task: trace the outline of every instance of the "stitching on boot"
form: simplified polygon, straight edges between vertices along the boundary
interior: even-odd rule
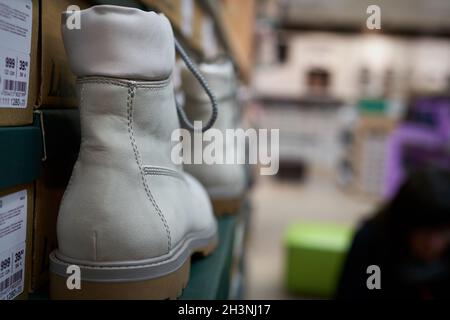
[[[172,169],[161,167],[157,167],[153,166],[143,165],[143,171],[144,175],[147,175],[160,176],[160,175],[173,177],[178,179],[184,182],[186,182],[184,176],[177,171]]]
[[[133,102],[136,90],[136,85],[133,83],[129,83],[128,89],[127,102],[127,111],[128,129],[130,140],[133,150],[136,161],[138,165],[142,181],[147,196],[155,209],[163,224],[167,235],[168,243],[168,251],[172,250],[171,249],[171,235],[169,227],[167,221],[164,216],[160,208],[156,202],[150,190],[146,181],[143,168],[142,161],[137,145],[134,135],[133,124]]]
[[[108,84],[128,88],[131,84],[136,88],[141,88],[145,89],[156,90],[167,87],[171,82],[171,76],[163,80],[145,81],[139,82],[127,80],[117,79],[105,77],[83,77],[77,79],[77,83],[82,83],[80,84],[89,83]]]

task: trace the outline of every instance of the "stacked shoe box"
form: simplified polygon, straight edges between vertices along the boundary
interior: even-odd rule
[[[38,7],[37,1],[27,0],[0,0],[0,7],[0,66],[1,70],[0,85],[0,144],[1,148],[0,167],[0,299],[25,299],[28,294],[31,276],[31,269],[34,181],[39,175],[42,150],[40,125],[38,116],[33,119],[33,102],[36,96],[36,63]]]
[[[17,297],[26,298],[30,283],[33,213],[33,201],[34,189],[33,182],[39,176],[42,151],[40,126],[38,116],[33,125],[25,126],[0,127],[0,143],[3,151],[0,160],[0,258],[1,262],[0,281],[0,299],[13,299]]]

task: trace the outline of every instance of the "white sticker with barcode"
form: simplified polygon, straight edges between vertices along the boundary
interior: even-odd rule
[[[0,300],[9,300],[13,299],[22,293],[24,289],[25,257],[25,250],[27,222],[27,191],[23,190],[0,198]]]
[[[0,77],[0,107],[9,108],[26,108],[28,96],[28,88],[30,64],[29,56],[25,54],[21,54],[18,52],[0,47],[0,68],[1,72]]]
[[[0,39],[2,39],[0,46],[27,54],[30,54],[31,48],[32,18],[32,0],[0,0]]]
[[[0,108],[26,108],[27,104],[30,69],[31,36],[32,30],[32,0],[0,0],[0,39],[3,39],[0,43]]]

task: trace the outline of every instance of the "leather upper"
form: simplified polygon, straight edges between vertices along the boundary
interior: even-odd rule
[[[67,30],[63,25],[63,36],[70,63],[75,73],[80,77],[77,87],[79,100],[82,139],[79,155],[60,207],[57,225],[59,252],[64,256],[83,261],[98,262],[111,262],[136,261],[167,255],[190,234],[200,231],[217,229],[209,198],[205,191],[196,180],[184,173],[181,166],[173,164],[171,157],[172,146],[171,135],[179,126],[175,105],[173,84],[170,76],[174,64],[173,37],[170,25],[165,17],[133,9],[109,6],[99,6],[82,11],[82,29],[77,31]],[[162,169],[171,174],[158,173]]]

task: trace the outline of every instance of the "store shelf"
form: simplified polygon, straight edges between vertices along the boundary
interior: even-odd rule
[[[248,199],[243,204],[242,208],[237,218],[234,240],[233,259],[231,270],[231,275],[229,296],[228,298],[232,300],[240,300],[245,298],[246,286],[246,273],[247,269],[246,262],[246,253],[247,243],[250,235],[251,209],[251,204]]]
[[[39,176],[41,171],[42,145],[42,140],[39,116],[35,115],[33,125],[27,126],[5,127],[0,127],[0,144],[2,151],[2,155],[0,158],[0,190],[6,188],[31,182]]]
[[[237,216],[229,216],[219,219],[219,245],[213,254],[208,257],[196,259],[192,262],[190,279],[187,287],[180,298],[182,300],[201,300],[224,299],[228,299],[229,291],[232,259],[234,238]]]

